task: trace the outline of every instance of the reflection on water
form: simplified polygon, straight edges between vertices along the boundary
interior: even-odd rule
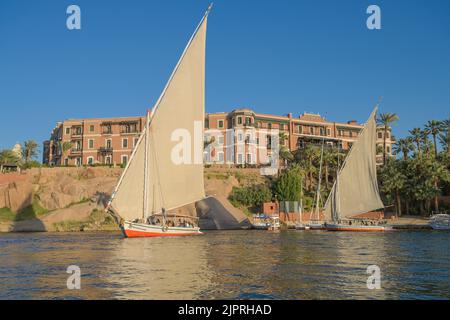
[[[123,239],[119,233],[39,234],[0,234],[0,299],[7,299],[450,299],[450,233],[440,232],[396,232],[380,234],[364,233],[337,233],[314,231],[291,231],[275,233],[260,231],[215,231],[202,236],[186,238],[167,238]],[[73,291],[66,288],[67,275],[66,270],[69,265],[78,265],[82,272],[82,289]],[[382,275],[382,290],[367,290],[366,283],[368,275],[366,271],[369,265],[379,265]]]

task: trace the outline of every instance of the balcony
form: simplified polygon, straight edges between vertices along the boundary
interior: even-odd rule
[[[111,147],[100,147],[98,150],[99,153],[102,154],[109,154],[113,153],[113,148]]]
[[[71,149],[71,154],[74,155],[78,155],[82,153],[82,149],[80,148],[75,148]]]

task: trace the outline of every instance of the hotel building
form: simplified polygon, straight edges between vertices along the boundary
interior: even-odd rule
[[[323,140],[329,146],[348,150],[356,140],[363,126],[353,120],[346,123],[331,122],[317,114],[309,113],[304,113],[297,118],[290,114],[283,116],[255,113],[252,109],[236,109],[230,112],[205,114],[205,140],[210,142],[214,135],[213,142],[205,150],[205,163],[214,164],[247,165],[267,164],[268,158],[261,158],[260,152],[254,152],[263,145],[269,159],[272,152],[271,129],[277,129],[280,134],[276,136],[280,145],[292,151],[304,148],[307,144],[321,145]],[[145,117],[126,118],[68,120],[60,123],[53,129],[50,140],[44,142],[43,163],[50,165],[73,165],[77,166],[101,164],[112,165],[125,165],[128,161],[135,145],[145,125]],[[377,162],[382,163],[382,154],[384,127],[379,127],[377,133]],[[389,128],[386,139],[386,152],[389,156],[393,156],[392,145],[395,141]]]
[[[242,165],[246,164],[257,165],[268,161],[260,159],[260,153],[254,151],[262,145],[266,148],[269,158],[271,153],[271,139],[268,134],[266,139],[260,132],[269,133],[271,129],[277,129],[280,135],[279,144],[292,152],[302,148],[309,144],[321,145],[323,140],[329,146],[346,150],[355,142],[363,126],[352,120],[345,123],[331,122],[317,114],[309,113],[304,113],[297,118],[290,114],[283,116],[256,113],[250,109],[236,109],[231,112],[211,113],[206,115],[205,126],[207,130],[206,139],[214,141],[214,145],[219,145],[218,149],[214,146],[207,148],[205,156],[206,163],[224,163]],[[382,155],[384,135],[384,127],[379,126],[377,130],[377,163],[382,163]],[[387,132],[386,143],[386,154],[393,157],[392,146],[395,142],[390,127]],[[234,143],[229,143],[230,139],[234,139]]]
[[[134,147],[145,125],[145,117],[128,117],[124,118],[94,119],[73,120],[72,119],[57,123],[56,127],[52,131],[50,140],[44,142],[43,163],[45,164],[59,166],[66,165],[76,166],[101,164],[120,165],[127,163]]]

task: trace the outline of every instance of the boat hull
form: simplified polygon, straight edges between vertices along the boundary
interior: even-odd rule
[[[125,221],[121,228],[123,233],[125,237],[129,238],[150,237],[165,237],[188,236],[201,235],[203,234],[198,227],[170,227],[164,228],[158,225],[152,225]]]
[[[391,228],[384,226],[364,226],[352,225],[332,224],[326,224],[326,230],[331,231],[337,231],[358,232],[382,232],[389,231],[392,229]]]
[[[307,225],[308,226],[310,230],[326,230],[326,228],[324,224],[316,223],[312,223]]]
[[[431,228],[434,230],[450,230],[450,225],[442,225],[430,224]]]

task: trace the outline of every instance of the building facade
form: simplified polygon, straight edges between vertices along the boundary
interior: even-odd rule
[[[323,140],[328,146],[348,150],[357,139],[363,125],[359,124],[354,120],[343,123],[329,121],[317,114],[309,113],[304,113],[298,117],[294,117],[291,113],[283,116],[255,113],[252,109],[236,109],[231,112],[207,114],[205,121],[206,135],[205,140],[214,141],[206,150],[205,159],[207,163],[219,163],[245,165],[245,164],[258,165],[262,163],[267,163],[268,159],[262,159],[263,153],[255,151],[261,147],[267,149],[267,158],[271,156],[272,139],[277,138],[279,145],[293,152],[304,147],[309,144],[321,145]],[[384,128],[380,126],[377,130],[377,163],[382,163]],[[389,127],[386,137],[386,155],[393,156],[392,146],[395,140]],[[273,128],[279,132],[279,138],[269,134]]]
[[[267,164],[272,156],[274,145],[274,138],[279,145],[293,152],[304,147],[309,144],[321,145],[323,140],[328,146],[348,150],[356,140],[363,126],[353,120],[346,123],[331,122],[317,114],[305,113],[296,118],[291,114],[283,116],[256,113],[250,109],[236,109],[230,112],[205,114],[205,164],[253,165]],[[50,140],[44,142],[43,164],[60,166],[65,165],[79,166],[100,164],[111,165],[124,165],[128,162],[134,147],[145,125],[145,117],[136,117],[132,118],[121,118],[70,120],[58,123],[52,132]],[[381,164],[384,135],[384,128],[379,127],[377,133],[377,162]],[[386,153],[393,157],[392,146],[395,142],[389,127],[386,139]],[[263,146],[266,152],[257,152]]]
[[[60,166],[64,165],[69,166],[94,165],[98,164],[113,165],[125,165],[128,161],[142,131],[145,125],[145,117],[128,117],[126,118],[90,119],[76,120],[72,119],[57,123],[56,127],[52,131],[50,140],[44,142],[43,153],[43,164]]]

